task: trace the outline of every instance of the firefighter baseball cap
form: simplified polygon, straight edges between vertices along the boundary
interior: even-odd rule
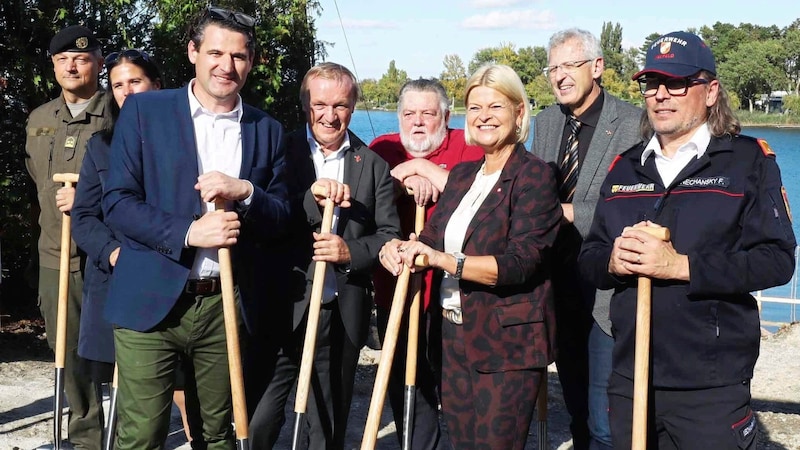
[[[63,52],[91,52],[101,47],[100,43],[91,30],[81,25],[73,25],[60,30],[50,41],[49,51],[52,56]]]
[[[691,76],[702,70],[708,71],[716,76],[716,68],[714,56],[710,49],[700,37],[688,32],[678,31],[661,36],[652,43],[647,51],[645,65],[643,69],[635,74],[631,79],[635,80],[648,73],[654,73],[665,76],[678,78]]]

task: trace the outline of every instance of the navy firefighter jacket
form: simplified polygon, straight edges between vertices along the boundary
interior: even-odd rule
[[[788,204],[775,157],[766,142],[745,136],[712,138],[705,154],[687,164],[670,186],[663,186],[652,154],[642,166],[640,158],[647,143],[640,144],[619,156],[610,169],[602,188],[591,230],[582,247],[579,261],[582,274],[601,289],[615,289],[610,312],[615,342],[613,353],[613,370],[624,377],[633,379],[637,277],[614,277],[607,272],[613,242],[625,228],[646,219],[669,228],[674,249],[689,257],[690,281],[652,280],[651,370],[653,387],[686,389],[724,386],[750,379],[759,352],[760,326],[756,303],[750,292],[786,283],[793,275],[795,241]]]

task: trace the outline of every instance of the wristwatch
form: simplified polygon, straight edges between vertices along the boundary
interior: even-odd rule
[[[453,255],[456,260],[456,270],[452,277],[455,279],[461,279],[462,277],[464,264],[466,257],[466,255],[460,252],[454,252]]]

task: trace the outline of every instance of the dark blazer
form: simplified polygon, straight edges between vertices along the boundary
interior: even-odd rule
[[[484,373],[545,367],[554,359],[555,321],[550,269],[550,248],[555,240],[562,214],[552,171],[543,161],[527,152],[523,145],[518,145],[504,166],[495,189],[481,205],[467,229],[462,252],[467,255],[494,255],[498,265],[498,278],[495,287],[462,280],[460,284],[465,352],[469,365]],[[472,184],[483,160],[461,163],[453,168],[436,210],[421,234],[420,240],[438,250],[443,250],[445,229],[452,213]]]
[[[352,343],[359,347],[365,345],[372,304],[372,274],[380,249],[387,241],[399,237],[400,227],[394,199],[394,187],[388,164],[350,131],[351,147],[345,151],[343,183],[350,186],[351,204],[350,208],[341,208],[337,232],[347,243],[351,256],[351,262],[347,265],[335,265],[339,307],[346,332]],[[292,326],[296,330],[305,320],[309,304],[315,264],[311,259],[313,252],[313,231],[319,231],[322,220],[322,213],[309,188],[317,179],[305,127],[290,134],[287,139],[287,160],[293,174],[292,187],[292,233],[295,241],[293,263],[295,272],[304,274],[302,294],[297,290],[293,299]]]
[[[581,287],[576,281],[580,278],[576,260],[582,241],[587,236],[591,226],[601,186],[615,157],[640,142],[639,123],[643,113],[641,109],[604,92],[602,110],[579,174],[574,197],[572,204],[574,209],[574,223],[562,225],[557,246],[564,259],[568,260],[568,265],[555,273],[556,291],[560,298]],[[532,153],[550,164],[558,174],[560,146],[567,117],[558,104],[544,109],[534,119],[534,136]],[[599,290],[596,294],[594,305],[594,318],[610,336],[610,321],[608,317],[608,308],[612,292]]]
[[[122,249],[109,290],[106,316],[114,325],[145,332],[163,320],[179,298],[189,274],[196,251],[192,248],[183,248],[187,231],[193,220],[202,214],[199,192],[194,189],[198,175],[198,161],[193,124],[190,114],[187,87],[179,89],[155,91],[135,95],[126,99],[114,132],[108,187],[102,202],[107,222],[115,231],[124,235]],[[255,300],[269,290],[258,280],[242,280],[239,267],[256,267],[265,272],[281,262],[268,259],[259,245],[284,233],[289,212],[281,125],[266,113],[244,104],[241,123],[242,141],[242,162],[240,178],[253,182],[254,190],[250,207],[237,206],[243,228],[238,243],[232,250],[235,277],[243,301]]]
[[[80,356],[91,360],[114,363],[114,351],[113,332],[111,324],[103,318],[103,311],[112,270],[109,260],[110,254],[117,248],[121,247],[121,243],[112,230],[105,224],[101,204],[102,195],[108,179],[110,144],[110,135],[102,132],[95,134],[87,143],[87,147],[80,171],[80,181],[76,187],[76,193],[71,215],[72,236],[78,247],[86,253],[87,257],[84,279],[78,352]]]

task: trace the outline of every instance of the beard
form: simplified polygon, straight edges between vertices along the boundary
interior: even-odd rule
[[[411,133],[401,130],[400,133],[401,142],[405,149],[416,156],[425,156],[438,149],[446,137],[447,129],[446,124],[443,122],[439,129],[432,134],[426,134],[424,139],[420,139]]]

